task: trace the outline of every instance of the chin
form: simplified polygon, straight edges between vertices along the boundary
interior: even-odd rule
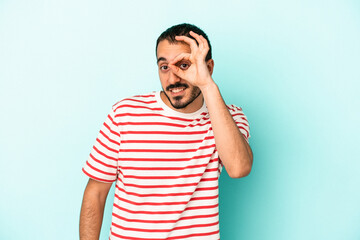
[[[198,88],[186,88],[182,94],[173,96],[174,94],[170,91],[162,91],[164,92],[172,107],[173,107],[176,109],[182,109],[186,107],[190,104],[195,100],[196,100],[201,93],[200,89]]]
[[[172,106],[176,109],[182,109],[188,106],[188,103],[171,103]]]
[[[184,99],[186,97],[180,96],[175,96],[177,97],[172,97],[170,101],[171,104],[174,108],[179,109],[185,108],[187,105],[191,103],[191,101]]]

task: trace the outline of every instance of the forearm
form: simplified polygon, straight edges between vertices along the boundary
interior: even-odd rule
[[[201,88],[209,113],[217,150],[220,157],[230,177],[242,177],[248,175],[251,169],[252,163],[252,152],[247,142],[242,135],[232,117],[224,101],[216,84],[211,80],[209,84]]]
[[[98,195],[90,192],[86,189],[84,193],[80,216],[80,225],[79,229],[80,235],[80,240],[98,240],[99,238],[103,217],[104,208],[106,199],[106,196],[104,200]]]

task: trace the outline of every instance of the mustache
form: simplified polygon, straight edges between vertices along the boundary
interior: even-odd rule
[[[178,88],[183,87],[188,88],[188,85],[184,83],[175,83],[177,84],[172,84],[166,87],[167,92],[168,91],[173,88]]]

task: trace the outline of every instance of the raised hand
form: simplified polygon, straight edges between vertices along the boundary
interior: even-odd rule
[[[169,61],[169,66],[176,75],[181,78],[187,81],[191,84],[200,88],[204,87],[208,84],[212,82],[211,75],[208,66],[207,62],[205,60],[207,54],[209,50],[209,46],[207,40],[202,36],[190,31],[190,35],[194,37],[196,41],[193,39],[186,36],[176,36],[176,40],[185,42],[190,45],[191,53],[182,53],[177,56],[170,62]]]

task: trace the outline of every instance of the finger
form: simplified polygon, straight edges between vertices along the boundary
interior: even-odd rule
[[[185,72],[182,71],[178,66],[174,65],[169,65],[170,68],[173,73],[178,77],[184,79],[185,77]]]
[[[201,43],[201,47],[200,48],[202,55],[206,56],[209,50],[209,46],[207,41],[204,36],[196,34],[197,33],[191,32],[189,33],[194,37],[196,37],[196,40]]]
[[[176,36],[176,38],[175,36],[176,40],[185,42],[186,43],[190,45],[190,48],[192,52],[195,52],[198,48],[197,44],[195,40],[190,38],[186,36]]]
[[[174,58],[174,59],[169,62],[169,65],[174,65],[180,61],[183,60],[189,60],[190,62],[190,58],[191,54],[189,53],[181,53]]]
[[[191,54],[187,53],[181,53],[174,58],[174,59],[169,62],[168,66],[173,72],[175,74],[181,78],[184,78],[185,76],[184,69],[180,68],[180,64],[177,63],[181,63],[183,61],[187,61],[187,63],[190,67],[192,63],[190,60],[190,58]]]
[[[176,64],[181,61],[185,60],[189,61],[190,55],[189,53],[182,53],[178,55],[175,58],[169,62],[169,65],[168,65],[175,75],[176,75],[181,78],[184,78],[185,76],[185,74],[182,69],[178,66]]]
[[[192,31],[190,31],[189,34],[193,37],[195,38],[199,45],[199,47],[201,50],[204,46],[204,43],[202,39],[199,37],[202,36]]]
[[[207,41],[203,36],[196,33],[192,31],[190,31],[189,34],[194,37],[197,41],[198,43],[199,41],[199,47],[201,56],[206,57],[207,54],[209,50],[209,46]]]
[[[203,56],[205,56],[205,58],[208,53],[210,49],[209,46],[208,42],[201,34],[200,37],[204,44],[204,46],[202,50],[202,52]]]
[[[209,46],[208,42],[204,36],[200,35],[200,37],[202,40],[204,44],[205,49],[206,48],[209,48]]]

